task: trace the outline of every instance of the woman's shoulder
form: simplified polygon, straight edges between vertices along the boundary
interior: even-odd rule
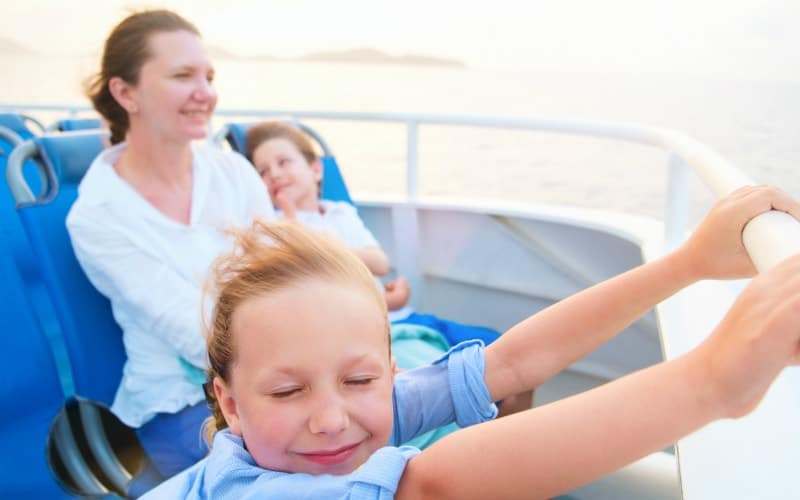
[[[79,211],[84,207],[93,207],[116,198],[115,191],[119,189],[119,182],[113,169],[114,165],[122,154],[126,146],[124,142],[106,148],[97,155],[87,169],[79,185],[77,198],[70,212]]]

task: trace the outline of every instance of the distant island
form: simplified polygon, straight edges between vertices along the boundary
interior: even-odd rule
[[[402,65],[433,66],[460,68],[467,66],[460,60],[415,54],[392,55],[373,48],[359,48],[337,51],[323,51],[292,57],[280,57],[269,55],[242,56],[216,45],[210,45],[207,50],[213,59],[222,60],[293,62],[310,62],[333,63]],[[48,54],[41,53],[28,48],[9,38],[0,37],[0,55],[21,56],[45,56]],[[85,56],[90,54],[72,54],[76,56]]]
[[[408,65],[442,66],[463,68],[467,66],[459,60],[412,54],[396,55],[388,54],[372,48],[358,48],[349,50],[316,52],[309,54],[293,57],[278,57],[269,55],[239,56],[217,46],[209,46],[209,52],[215,59],[227,59],[284,62],[313,62],[336,63],[367,64]]]
[[[367,48],[354,49],[336,52],[318,52],[299,57],[298,59],[303,61],[326,62],[341,62],[365,64],[389,64],[412,65],[425,65],[459,67],[465,67],[464,63],[458,60],[434,57],[430,56],[407,54],[396,56],[384,53],[375,49]]]

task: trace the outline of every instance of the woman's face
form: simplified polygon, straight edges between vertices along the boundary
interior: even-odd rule
[[[130,116],[132,130],[138,125],[161,137],[181,141],[205,138],[207,134],[208,124],[217,102],[217,95],[213,86],[214,70],[207,53],[199,37],[188,31],[158,32],[150,36],[148,44],[151,57],[142,66],[138,83],[131,88],[130,96],[133,106]]]

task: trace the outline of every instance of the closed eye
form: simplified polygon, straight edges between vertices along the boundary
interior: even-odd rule
[[[303,389],[298,387],[296,388],[290,388],[277,391],[269,393],[269,396],[277,399],[286,398],[298,393]]]
[[[362,378],[350,379],[344,382],[349,385],[360,386],[367,385],[374,381],[376,379],[372,377],[368,377],[370,378]]]

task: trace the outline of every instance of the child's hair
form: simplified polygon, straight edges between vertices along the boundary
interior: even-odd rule
[[[247,144],[246,148],[247,158],[252,161],[255,149],[263,143],[276,138],[282,138],[291,141],[308,163],[315,161],[318,157],[311,141],[303,131],[296,127],[287,123],[276,121],[268,121],[251,126],[248,130],[247,135]]]
[[[209,364],[206,396],[213,415],[205,422],[206,438],[210,446],[215,432],[228,427],[212,388],[215,376],[229,384],[230,366],[235,360],[235,344],[230,329],[233,314],[242,303],[250,299],[286,289],[304,281],[320,280],[343,285],[362,287],[366,293],[372,294],[384,314],[387,340],[389,344],[389,329],[385,301],[370,271],[354,253],[332,238],[305,228],[293,222],[268,222],[256,220],[250,229],[234,232],[235,244],[231,252],[218,258],[215,264],[212,284],[215,288],[216,301],[206,335]]]

